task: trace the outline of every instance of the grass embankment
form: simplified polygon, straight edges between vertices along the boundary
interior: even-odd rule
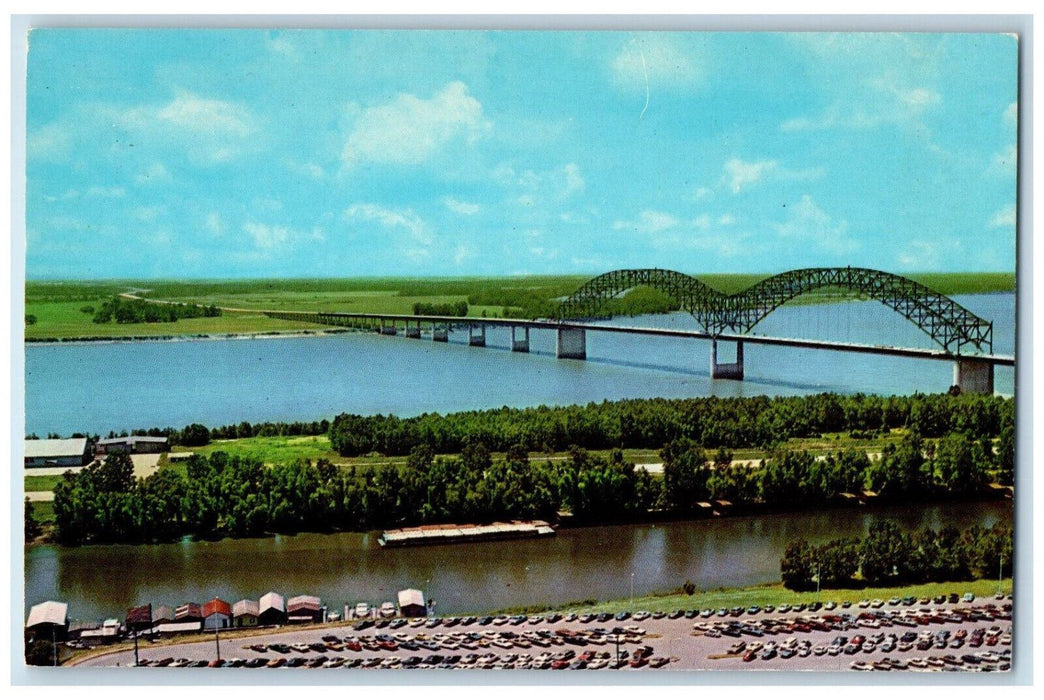
[[[528,311],[571,294],[590,278],[585,275],[563,275],[557,276],[406,279],[402,278],[317,279],[205,281],[102,281],[92,282],[30,281],[26,283],[26,313],[36,317],[36,323],[25,327],[27,339],[211,335],[284,332],[325,329],[320,325],[268,318],[255,310],[330,311],[411,314],[415,303],[444,304],[468,300],[470,316],[528,315]],[[87,306],[100,307],[102,301],[122,292],[140,291],[148,298],[247,310],[243,312],[226,311],[218,318],[185,319],[172,323],[136,324],[93,324],[91,314],[80,310]],[[957,294],[1014,291],[1015,273],[930,273],[910,276],[942,294]],[[701,280],[724,293],[736,293],[767,277],[762,274],[698,275]]]
[[[642,596],[636,596],[633,600],[627,599],[598,602],[586,601],[550,608],[539,606],[528,608],[528,612],[611,612],[645,610],[650,612],[697,609],[713,609],[773,605],[834,601],[838,603],[848,601],[854,604],[860,600],[877,598],[885,600],[895,597],[913,596],[919,599],[954,592],[961,594],[971,592],[978,598],[992,597],[998,590],[998,581],[994,579],[980,579],[973,581],[930,583],[906,586],[838,589],[825,589],[819,592],[797,592],[786,589],[779,583],[739,588],[696,592],[691,596],[681,592]],[[1006,594],[1012,592],[1012,578],[1005,578],[1000,583],[999,590]]]

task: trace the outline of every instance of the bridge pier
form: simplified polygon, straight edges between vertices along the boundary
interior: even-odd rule
[[[557,358],[578,359],[586,359],[586,330],[579,328],[570,328],[566,327],[557,329],[556,354]]]
[[[962,393],[983,394],[992,395],[994,391],[994,367],[992,363],[972,358],[958,358],[954,364],[953,385],[957,386]]]
[[[469,324],[469,346],[482,347],[486,346],[485,333],[485,324]],[[478,333],[475,332],[476,328],[478,329]]]
[[[736,346],[736,361],[733,363],[718,363],[717,340],[712,340],[711,365],[711,375],[712,379],[729,379],[742,380],[744,376],[743,351],[743,345],[742,341],[737,341]]]
[[[419,339],[421,336],[421,328],[419,320],[415,326],[411,326],[409,321],[405,321],[405,336],[408,338]]]
[[[449,331],[448,324],[441,324],[433,323],[432,328],[432,342],[442,342],[444,343],[448,342],[448,337]]]
[[[391,321],[390,325],[386,325],[384,319],[381,319],[380,324],[379,333],[383,335],[397,335],[397,330],[395,321]]]
[[[528,353],[530,349],[530,340],[529,327],[524,325],[523,329],[524,333],[524,338],[516,338],[516,326],[511,326],[512,350],[514,352],[521,352]]]

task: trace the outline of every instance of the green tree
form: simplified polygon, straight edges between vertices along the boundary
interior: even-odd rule
[[[785,549],[784,554],[780,562],[781,578],[784,586],[789,589],[800,591],[810,590],[813,586],[813,579],[815,572],[814,551],[811,545],[804,539],[799,539],[788,543]]]
[[[25,325],[35,325],[37,322],[37,317],[32,314],[25,314]]]
[[[870,526],[868,536],[863,539],[860,549],[860,564],[863,579],[872,584],[888,584],[902,582],[908,580],[910,572],[909,568],[912,552],[912,545],[910,537],[904,533],[895,521],[884,519],[874,521]]]
[[[710,472],[706,454],[703,448],[690,439],[683,438],[670,441],[659,453],[663,462],[664,495],[670,508],[686,511],[691,510],[696,502],[708,498],[707,482]]]
[[[36,539],[40,535],[42,530],[40,525],[36,518],[34,505],[27,496],[24,501],[24,537],[26,542],[30,542]]]
[[[1015,430],[1013,425],[1007,425],[1001,430],[996,447],[996,454],[998,473],[998,479],[1001,484],[1010,485],[1014,484],[1015,470]]]
[[[965,433],[951,433],[942,437],[938,442],[935,457],[935,470],[943,486],[949,491],[956,493],[964,493],[973,492],[981,488],[987,481],[984,456],[980,444],[973,442]]]
[[[27,665],[34,666],[55,666],[54,647],[51,640],[45,640],[41,639],[27,643],[25,651],[25,661]]]

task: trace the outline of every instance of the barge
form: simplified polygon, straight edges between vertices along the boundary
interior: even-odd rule
[[[432,544],[451,544],[468,542],[542,537],[555,536],[555,531],[548,522],[537,520],[515,521],[495,522],[487,524],[448,524],[419,526],[385,531],[379,536],[378,541],[381,547],[393,547]]]

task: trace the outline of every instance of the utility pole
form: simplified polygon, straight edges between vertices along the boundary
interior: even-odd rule
[[[633,612],[633,605],[634,607],[633,598],[634,597],[633,590],[634,578],[635,574],[632,570],[630,580],[630,605]]]
[[[51,624],[52,636],[52,656],[53,666],[58,666],[58,654],[56,644],[56,640],[55,625]]]
[[[139,662],[138,647],[138,634],[137,630],[132,630],[134,641],[135,667],[137,667],[141,664]]]
[[[820,599],[821,577],[821,563],[817,562],[817,575],[816,577],[817,581],[816,600],[818,603]]]
[[[215,627],[216,654],[216,658],[219,659],[221,658],[220,650],[219,629],[218,627]]]
[[[1002,584],[1003,562],[1003,556],[1001,555],[999,559],[998,585],[998,590],[997,588],[998,593],[1002,593]]]

